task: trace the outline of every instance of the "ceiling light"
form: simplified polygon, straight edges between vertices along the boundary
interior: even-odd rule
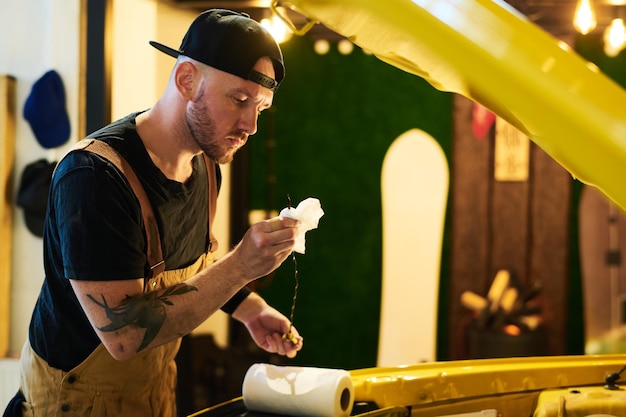
[[[584,35],[592,31],[596,27],[597,23],[595,12],[592,5],[591,0],[579,0],[576,7],[573,24],[577,31]]]
[[[338,46],[338,51],[343,55],[348,55],[353,52],[354,47],[353,43],[347,39],[343,39],[338,42],[337,48]]]
[[[316,53],[320,55],[324,55],[328,53],[330,49],[330,44],[328,40],[324,39],[320,39],[315,41],[314,45],[314,49]]]
[[[274,15],[269,18],[265,18],[260,21],[261,25],[267,29],[278,43],[283,43],[287,41],[292,37],[293,33],[282,20]]]
[[[609,26],[604,30],[604,50],[607,55],[613,57],[618,55],[621,50],[626,46],[626,28],[624,24],[624,20],[621,18],[614,18]]]

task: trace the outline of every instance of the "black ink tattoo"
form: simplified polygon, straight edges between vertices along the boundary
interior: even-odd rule
[[[173,287],[167,288],[164,292],[160,293],[157,291],[146,293],[132,297],[128,296],[116,307],[110,307],[107,302],[105,297],[101,294],[102,302],[97,301],[91,294],[86,294],[93,302],[104,309],[108,318],[111,322],[107,325],[102,327],[97,328],[104,332],[110,332],[118,330],[126,326],[135,325],[141,328],[145,328],[146,332],[141,344],[136,351],[139,352],[152,342],[161,328],[166,318],[166,310],[165,305],[174,305],[168,298],[170,296],[181,295],[191,291],[197,291],[196,287],[184,284],[180,284]]]

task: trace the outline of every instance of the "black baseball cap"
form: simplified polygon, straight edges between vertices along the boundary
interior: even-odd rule
[[[30,232],[39,237],[43,237],[44,226],[50,185],[53,172],[56,166],[56,161],[50,162],[45,159],[40,159],[26,165],[21,176],[17,197],[17,205],[23,208],[25,224]]]
[[[151,46],[173,57],[183,55],[212,67],[255,82],[272,90],[276,90],[284,76],[284,66],[282,53],[277,42],[267,30],[246,14],[224,9],[211,9],[202,13],[195,18],[184,37],[178,51],[155,41],[150,41]],[[269,57],[273,63],[276,80],[252,69],[255,64],[262,57]]]

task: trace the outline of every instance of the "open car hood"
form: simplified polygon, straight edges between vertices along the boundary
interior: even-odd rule
[[[489,0],[292,0],[286,5],[307,17],[312,22],[320,22],[330,29],[348,38],[363,49],[371,52],[383,61],[425,79],[437,89],[462,95],[481,104],[519,129],[580,181],[598,188],[622,209],[626,209],[626,189],[621,182],[626,176],[626,92],[591,63],[585,60],[504,2]]]

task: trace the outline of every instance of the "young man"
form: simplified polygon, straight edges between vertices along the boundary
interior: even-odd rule
[[[59,162],[52,181],[44,237],[45,280],[31,320],[29,338],[22,352],[22,386],[12,405],[15,415],[128,416],[175,416],[175,358],[181,339],[220,308],[245,324],[256,344],[267,351],[293,357],[302,347],[302,339],[286,317],[244,286],[276,269],[293,250],[299,222],[288,218],[278,218],[252,225],[237,247],[213,264],[212,253],[217,246],[210,229],[220,177],[219,164],[229,163],[238,149],[256,132],[258,114],[271,106],[274,93],[284,74],[282,53],[270,34],[248,16],[222,9],[205,11],[193,21],[178,51],[152,41],[154,47],[178,59],[162,97],[147,111],[134,113],[90,135]],[[291,340],[283,336],[290,332],[296,337]]]

